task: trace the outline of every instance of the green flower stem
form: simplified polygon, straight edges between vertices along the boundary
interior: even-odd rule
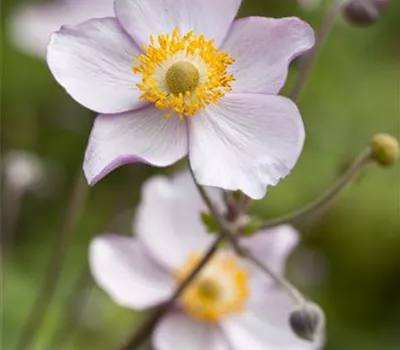
[[[368,148],[360,154],[343,174],[328,190],[315,200],[299,210],[268,221],[259,228],[262,230],[271,228],[282,224],[293,223],[301,219],[322,209],[333,200],[334,200],[341,191],[354,177],[364,166],[372,161],[372,156],[371,149]]]
[[[88,200],[89,188],[80,170],[70,197],[60,236],[55,238],[56,240],[48,266],[44,276],[44,280],[39,288],[35,301],[22,330],[16,349],[21,350],[32,347],[37,333],[44,321],[53,298],[61,273],[62,268],[70,242],[79,220],[83,213]]]
[[[282,276],[276,274],[266,265],[251,253],[251,251],[241,247],[238,238],[238,228],[229,224],[221,214],[208,195],[205,189],[196,182],[193,172],[190,170],[194,181],[201,196],[215,219],[221,230],[221,235],[225,240],[229,242],[237,254],[242,257],[245,258],[253,263],[261,270],[272,278],[278,285],[287,290],[288,294],[292,297],[294,301],[300,305],[304,304],[305,299],[301,293],[287,280]]]
[[[5,188],[4,195],[2,199],[6,213],[4,216],[5,220],[5,227],[0,237],[1,247],[1,252],[5,255],[3,261],[7,261],[11,260],[12,252],[14,245],[15,233],[17,227],[22,203],[25,197],[26,193],[26,189],[22,188],[11,188],[13,187],[6,183]]]

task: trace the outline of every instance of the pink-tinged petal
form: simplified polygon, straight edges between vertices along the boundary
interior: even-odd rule
[[[100,18],[113,15],[113,0],[78,0],[72,1],[65,0],[52,3],[38,4],[34,5],[30,4],[23,4],[17,7],[12,13],[9,20],[9,34],[13,43],[17,45],[22,51],[40,58],[45,58],[46,54],[46,49],[52,33],[60,29],[61,25],[76,25],[86,20],[93,18]]]
[[[191,166],[199,183],[203,185],[219,187],[229,190],[240,190],[254,199],[259,199],[265,196],[267,185],[276,185],[280,179],[286,176],[294,166],[301,152],[304,140],[304,127],[298,110],[295,104],[287,98],[271,95],[236,94],[231,93],[220,100],[217,105],[211,106],[189,119],[189,154]]]
[[[95,120],[86,152],[84,164],[84,171],[88,181],[92,185],[116,168],[127,163],[142,162],[161,167],[171,165],[187,155],[187,127],[186,122],[174,117],[168,119],[164,118],[165,112],[150,106],[142,109],[114,115],[99,115]]]
[[[250,312],[245,312],[237,316],[225,319],[221,324],[222,329],[232,347],[232,350],[314,350],[319,349],[319,344],[303,341],[295,336],[288,326],[283,328],[279,325],[274,324],[269,321],[258,317],[254,314]]]
[[[295,17],[279,19],[254,17],[240,19],[235,21],[227,38],[223,46],[223,50],[226,51],[236,59],[230,70],[234,74],[236,81],[232,83],[233,91],[237,92],[271,94],[277,94],[283,86],[286,80],[289,65],[292,59],[310,49],[314,44],[314,34],[312,28],[305,22]]]
[[[160,350],[231,350],[231,348],[228,344],[221,331],[216,324],[198,321],[180,312],[175,312],[167,315],[158,324],[152,337],[152,342],[155,349]]]
[[[149,44],[150,35],[156,36],[160,34],[172,33],[175,28],[178,28],[182,34],[192,31],[198,34],[204,34],[207,39],[215,39],[217,45],[223,41],[240,6],[242,0],[145,0],[115,0],[115,12],[122,25],[137,43],[142,44]]]
[[[248,270],[250,274],[250,290],[251,292],[246,306],[248,311],[261,319],[264,323],[273,325],[286,331],[290,331],[290,329],[288,321],[290,313],[296,305],[288,293],[277,285],[275,281],[269,276],[261,272],[260,269],[253,264],[252,265],[248,264]]]
[[[260,232],[249,238],[244,238],[241,240],[241,244],[249,249],[255,256],[272,269],[276,273],[283,275],[285,271],[286,260],[298,243],[299,237],[297,231],[291,226],[287,225],[283,225]]]
[[[142,92],[135,86],[140,81],[140,77],[132,72],[133,63],[132,59],[138,56],[140,51],[123,29],[115,18],[104,18],[87,21],[75,27],[62,27],[60,31],[53,34],[47,52],[47,59],[49,67],[56,79],[76,101],[88,108],[99,113],[118,113],[138,108],[146,103],[138,99]]]
[[[164,270],[153,260],[149,256],[144,248],[139,241],[132,238],[109,234],[96,238],[91,242],[89,256],[91,272],[98,285],[107,292],[112,299],[118,304],[124,307],[135,309],[142,309],[150,307],[163,302],[171,296],[174,290],[174,282],[173,277]]]
[[[214,238],[208,234],[200,218],[201,212],[207,210],[194,185],[189,172],[177,174],[172,180],[159,176],[152,178],[145,183],[142,192],[142,197],[136,217],[134,231],[152,254],[161,264],[167,266],[172,270],[182,267],[191,254],[201,253],[210,246]],[[213,188],[210,192],[217,203],[222,203],[221,196]]]

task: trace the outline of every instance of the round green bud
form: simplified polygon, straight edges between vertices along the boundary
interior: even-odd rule
[[[198,70],[192,63],[185,61],[180,61],[173,64],[168,70],[166,74],[166,81],[167,85],[171,92],[175,95],[183,94],[184,96],[187,92],[191,92],[197,88],[200,79],[200,75]]]
[[[349,23],[358,26],[365,26],[372,25],[379,19],[386,9],[388,4],[389,0],[348,0],[343,3],[342,11],[345,18]]]
[[[374,160],[383,166],[389,166],[394,165],[397,161],[400,155],[399,143],[396,138],[388,134],[381,133],[376,135],[372,138],[371,143],[372,156]]]
[[[298,308],[293,311],[290,315],[289,321],[291,328],[296,335],[300,338],[309,341],[314,341],[323,334],[325,326],[325,317],[323,312],[321,308],[314,303],[310,302],[306,302],[305,304]]]

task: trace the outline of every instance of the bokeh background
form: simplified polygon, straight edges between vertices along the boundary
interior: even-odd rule
[[[2,236],[7,238],[9,244],[3,251],[2,279],[1,332],[2,350],[15,349],[44,277],[54,247],[59,240],[71,193],[79,173],[88,136],[94,115],[75,103],[52,78],[44,60],[26,51],[13,40],[12,21],[14,11],[22,4],[52,2],[46,1],[1,0],[1,115],[2,119],[1,138],[2,169],[4,173],[9,151],[22,150],[34,154],[42,163],[44,173],[40,184],[20,197],[4,176],[2,183]],[[305,241],[289,260],[288,274],[299,288],[322,305],[326,312],[328,321],[327,350],[400,350],[400,167],[385,169],[370,165],[329,209],[298,224]],[[323,48],[299,103],[307,131],[306,145],[299,162],[291,175],[252,208],[256,214],[267,218],[285,213],[300,207],[317,196],[333,182],[355,155],[365,148],[374,133],[387,132],[400,137],[400,1],[393,0],[384,16],[373,27],[357,28],[340,20]],[[28,348],[33,350],[86,349],[114,349],[141,321],[143,315],[117,306],[93,284],[87,273],[87,248],[91,238],[106,231],[131,235],[131,224],[143,181],[154,173],[171,172],[175,169],[154,169],[140,164],[120,168],[91,189],[86,207],[79,218],[76,231],[69,239],[69,246],[59,282],[52,302],[39,332]],[[330,1],[322,2],[316,9],[304,9],[294,0],[245,0],[240,15],[299,16],[317,28]],[[29,31],[21,29],[17,35],[29,44],[34,39]],[[298,68],[294,63],[284,92],[289,91]]]

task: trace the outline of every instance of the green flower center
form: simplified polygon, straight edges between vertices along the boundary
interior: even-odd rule
[[[180,61],[173,64],[168,70],[166,74],[166,82],[169,89],[174,95],[185,94],[187,92],[191,92],[197,88],[200,79],[200,75],[198,70],[192,63],[185,61]]]
[[[196,285],[197,291],[198,296],[202,299],[203,299],[207,300],[211,302],[215,302],[219,299],[221,292],[219,284],[212,280],[208,279],[203,279]]]

